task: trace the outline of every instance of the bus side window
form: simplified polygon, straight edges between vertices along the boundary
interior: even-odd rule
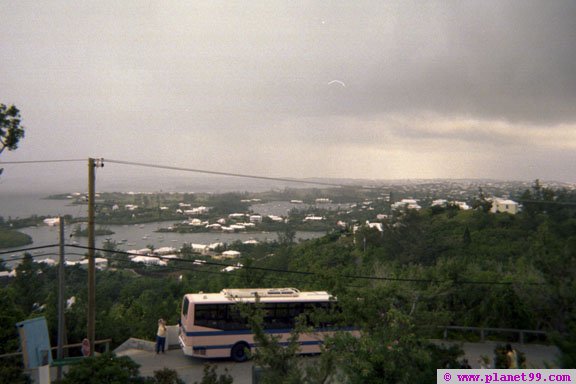
[[[232,304],[228,306],[227,315],[227,319],[226,324],[224,329],[229,330],[240,330],[249,329],[248,323],[246,318],[242,314],[238,306]]]
[[[267,303],[262,307],[263,313],[263,323],[264,329],[272,329],[277,327],[276,325],[276,321],[275,314],[276,304],[272,303]]]
[[[274,320],[275,318],[275,325],[274,323],[275,328],[280,329],[292,328],[294,325],[294,318],[290,314],[290,308],[288,303],[277,303],[276,306],[275,315]]]
[[[195,312],[195,324],[200,326],[209,327],[215,327],[218,316],[217,305],[213,304],[200,304],[196,305]]]
[[[187,317],[188,315],[189,305],[189,301],[187,297],[185,297],[184,300],[182,308],[182,315],[183,317]]]

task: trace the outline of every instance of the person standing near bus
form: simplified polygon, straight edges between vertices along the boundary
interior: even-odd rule
[[[158,326],[156,338],[156,354],[160,353],[160,352],[164,353],[165,351],[166,334],[167,330],[165,321],[162,318],[158,320]]]
[[[512,369],[518,369],[518,359],[516,350],[509,344],[506,345],[506,350],[507,368]]]

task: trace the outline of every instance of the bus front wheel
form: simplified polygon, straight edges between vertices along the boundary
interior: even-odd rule
[[[231,359],[237,362],[243,362],[247,360],[248,359],[248,355],[249,347],[247,343],[243,342],[239,342],[234,345],[231,350]]]

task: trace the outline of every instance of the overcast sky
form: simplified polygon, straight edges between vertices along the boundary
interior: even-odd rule
[[[501,1],[267,1],[21,1],[0,1],[0,103],[16,105],[21,111],[27,134],[17,151],[2,153],[1,161],[100,157],[200,169],[277,177],[408,178],[486,178],[524,180],[540,179],[576,182],[576,1]],[[58,173],[85,178],[85,164],[71,166],[6,166],[0,187],[19,177],[51,177]],[[112,164],[110,171],[129,177],[131,169]]]

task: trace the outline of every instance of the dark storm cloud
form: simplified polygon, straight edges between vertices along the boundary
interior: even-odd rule
[[[0,86],[3,103],[15,103],[22,111],[28,131],[20,150],[10,155],[16,160],[55,157],[55,147],[63,157],[99,156],[178,165],[272,175],[368,177],[457,177],[526,175],[536,179],[538,163],[564,177],[575,165],[576,131],[576,1],[491,0],[465,1],[344,1],[327,2],[259,1],[248,2],[104,0],[100,2],[71,2],[66,0],[24,1],[0,3],[0,13],[9,16],[0,25]],[[487,161],[510,164],[504,175],[481,174],[502,171],[502,167],[486,167]],[[458,165],[447,169],[446,163]]]
[[[426,110],[449,115],[465,115],[490,119],[549,124],[576,120],[576,50],[572,47],[576,39],[576,1],[530,2],[477,1],[473,2],[445,2],[420,4],[398,8],[401,18],[388,20],[374,4],[374,13],[383,17],[381,26],[374,22],[374,15],[365,19],[374,29],[351,32],[349,37],[340,36],[337,46],[346,47],[339,58],[344,67],[339,77],[349,86],[341,94],[325,97],[327,110],[336,113],[412,112]],[[345,65],[348,57],[358,58],[353,64]]]

